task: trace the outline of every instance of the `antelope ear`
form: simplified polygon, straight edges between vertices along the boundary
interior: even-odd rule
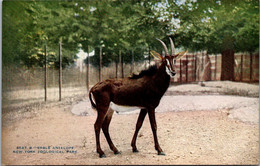
[[[183,51],[181,52],[180,52],[177,54],[175,59],[177,60],[181,58],[186,55],[186,53],[189,51]]]
[[[153,51],[150,51],[151,55],[157,60],[162,60],[163,58],[160,54],[155,51],[151,50]]]

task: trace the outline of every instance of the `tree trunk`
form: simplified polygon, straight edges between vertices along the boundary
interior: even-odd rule
[[[132,49],[131,56],[131,63],[132,61],[131,65],[131,69],[130,73],[133,73],[134,69],[134,51]]]
[[[250,53],[250,66],[249,64],[250,70],[250,81],[252,81],[253,71],[253,55],[254,54]]]
[[[211,63],[208,53],[206,53],[205,60],[204,61],[204,65],[203,72],[202,81],[210,81],[211,79]]]
[[[87,57],[86,61],[87,59],[86,64],[86,81],[87,91],[89,91],[89,46],[87,46]]]
[[[118,65],[119,59],[119,55],[116,55],[116,65],[115,63],[116,67],[116,73],[115,74],[117,79],[118,77]]]
[[[194,81],[197,81],[197,53],[195,53],[195,58],[194,62],[195,60],[194,64],[195,62],[194,67]]]
[[[61,95],[62,81],[62,42],[60,42],[59,45],[59,101],[61,101]]]
[[[100,45],[100,49],[99,60],[99,82],[102,81],[102,48]]]
[[[45,92],[44,90],[45,94],[45,101],[47,101],[47,45],[45,45],[45,61],[44,70],[45,68],[44,73],[44,88]]]
[[[122,69],[121,74],[122,74],[121,77],[124,78],[124,60],[122,54],[121,57],[121,71]]]
[[[243,53],[241,56],[240,70],[240,80],[242,83],[243,77]]]
[[[234,51],[229,49],[230,50],[226,50],[222,51],[222,56],[221,73],[221,80],[228,80],[233,81],[234,79]]]
[[[187,83],[188,81],[188,63],[189,63],[188,59],[188,55],[186,55],[186,72],[185,70],[186,74],[185,72],[186,80]]]
[[[150,50],[150,45],[148,48],[148,57],[149,67],[151,65],[151,61]]]
[[[121,52],[120,50],[119,53],[119,63],[121,66],[121,78],[124,78],[124,72],[123,59]]]

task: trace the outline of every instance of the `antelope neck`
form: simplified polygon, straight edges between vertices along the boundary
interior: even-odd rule
[[[156,74],[154,76],[151,82],[154,84],[155,89],[152,89],[154,92],[158,94],[158,96],[162,97],[168,88],[170,83],[170,77],[167,73],[166,70],[166,66],[163,61],[163,63],[158,67],[158,70]]]

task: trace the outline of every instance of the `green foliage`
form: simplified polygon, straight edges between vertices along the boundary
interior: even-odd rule
[[[177,29],[175,34],[172,36],[176,38],[177,43],[179,43],[183,46],[193,51],[206,50],[210,53],[220,53],[224,50],[230,49],[236,51],[234,52],[247,51],[252,52],[258,50],[259,40],[259,1],[249,0],[239,0],[225,1],[215,0],[211,1],[203,0],[198,0],[197,2],[190,0],[186,0],[185,3],[177,5],[175,2],[170,4],[173,5],[178,6],[177,12],[180,14],[176,17],[180,20],[180,28]],[[168,8],[168,12],[174,12],[172,8]]]
[[[140,50],[148,47],[148,44],[152,46],[156,46],[154,38],[156,37],[160,38],[166,34],[168,24],[165,22],[160,22],[152,9],[157,1],[123,1],[105,0],[99,1],[94,1],[19,1],[3,1],[3,60],[4,64],[13,63],[17,62],[29,67],[36,66],[42,66],[43,61],[42,56],[37,55],[37,50],[43,49],[46,44],[48,45],[48,52],[55,52],[55,54],[48,58],[54,60],[54,64],[57,64],[58,48],[58,44],[61,40],[63,44],[63,55],[71,64],[75,58],[77,51],[81,46],[84,51],[98,50],[101,45],[105,46],[103,50],[105,54],[103,62],[106,65],[115,60],[120,49],[123,53],[123,56],[129,56],[127,52]],[[98,51],[91,62],[95,63],[98,59],[99,52]],[[136,54],[136,60],[142,59],[143,54]],[[124,59],[128,62],[129,57]]]
[[[64,44],[63,55],[68,59],[74,59],[77,49],[75,42],[69,43],[68,36],[63,34],[70,33],[72,32],[68,27],[71,25],[67,22],[62,22],[66,20],[69,21],[67,14],[73,13],[73,11],[67,10],[62,7],[60,2],[40,1],[42,2],[34,1],[3,1],[3,34],[5,34],[3,37],[3,65],[12,63],[21,64],[29,67],[38,66],[43,66],[43,54],[39,54],[39,50],[43,51],[44,46],[47,44],[48,46],[48,59],[55,59],[54,63],[57,63],[58,49],[58,42],[62,39]],[[62,16],[66,15],[66,17]]]
[[[247,51],[252,52],[258,49],[259,41],[259,17],[258,13],[259,7],[259,2],[254,0],[241,0],[223,1],[217,0],[209,1],[205,0],[167,1],[146,0],[142,1],[131,0],[127,1],[110,0],[76,1],[3,1],[3,65],[20,64],[30,67],[43,65],[43,55],[38,54],[39,50],[43,51],[45,45],[47,44],[47,48],[49,65],[58,67],[58,45],[61,40],[62,42],[64,62],[63,67],[73,63],[76,58],[76,54],[79,48],[89,52],[96,50],[96,55],[89,60],[97,67],[99,58],[99,47],[103,46],[104,57],[103,58],[103,65],[107,65],[112,62],[117,60],[119,49],[122,53],[123,58],[126,63],[131,63],[131,55],[133,50],[135,57],[135,61],[144,60],[143,51],[154,50],[160,52],[161,46],[155,38],[163,39],[168,41],[167,36],[171,36],[178,47],[183,47],[193,51],[202,50],[206,50],[213,53],[218,53],[227,47],[237,51]]]

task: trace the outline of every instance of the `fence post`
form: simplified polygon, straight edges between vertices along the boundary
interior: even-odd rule
[[[86,81],[87,91],[89,91],[89,46],[87,46],[87,56],[86,69]]]
[[[191,80],[193,83],[194,79],[194,66],[195,62],[194,64],[195,55],[193,53],[191,59],[192,59],[191,62],[191,70],[192,68],[191,73]]]
[[[148,65],[149,67],[151,63],[150,50],[150,46],[148,46],[148,59],[149,65]]]
[[[44,68],[45,66],[44,79],[44,92],[45,98],[44,96],[45,103],[47,100],[47,43],[45,46],[45,63]]]
[[[116,67],[116,73],[115,74],[117,79],[118,77],[117,78],[118,72],[118,66],[119,58],[119,54],[117,54],[116,57],[116,65],[115,63]]]
[[[201,72],[204,68],[204,51],[201,51],[202,55],[202,61],[201,68]]]
[[[99,59],[99,82],[102,81],[102,46],[100,46],[100,50]]]
[[[208,54],[208,50],[205,55],[205,57],[204,62],[205,60],[204,65],[203,74],[202,78],[203,76],[203,81],[208,81],[212,80],[211,76],[212,76],[211,72],[212,74],[211,67],[211,60]]]
[[[252,81],[253,67],[252,69],[253,61],[252,63],[253,56],[251,52],[250,53],[250,81]]]
[[[197,53],[195,53],[194,57],[195,55],[195,61],[194,59],[195,63],[194,61],[195,65],[194,64],[195,71],[194,69],[195,73],[194,75],[195,77],[195,83],[197,80]]]
[[[62,42],[60,42],[59,45],[59,101],[61,101],[61,95],[62,81]]]
[[[240,69],[241,69],[240,74],[240,80],[242,83],[243,77],[243,53],[241,56],[241,62],[240,66],[241,64]]]
[[[182,83],[182,60],[180,58],[180,83]]]
[[[185,73],[186,77],[186,82],[188,82],[188,55],[186,55],[186,75]]]
[[[144,58],[144,63],[145,61],[144,68],[147,69],[147,60]],[[145,49],[142,49],[143,58],[144,56],[145,58]]]
[[[215,54],[215,82],[217,78],[216,74],[217,76],[217,54]]]

